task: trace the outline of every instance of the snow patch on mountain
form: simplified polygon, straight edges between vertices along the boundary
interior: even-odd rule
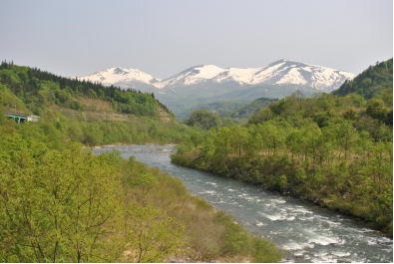
[[[102,83],[104,85],[115,85],[119,83],[136,82],[140,82],[145,84],[154,85],[161,81],[157,79],[151,75],[137,69],[131,68],[127,68],[113,67],[102,71],[94,73],[90,75],[78,78],[81,80],[83,80]]]
[[[258,70],[258,68],[244,68],[246,69],[238,68],[229,68],[224,70],[221,74],[216,77],[215,80],[220,83],[220,82],[233,81],[237,82],[241,84],[250,84],[253,77]]]
[[[277,85],[281,86],[285,85],[306,86],[321,91],[330,92],[338,88],[345,80],[354,78],[353,74],[336,70],[330,68],[319,66],[306,64],[283,59],[259,68],[223,68],[213,65],[199,65],[185,70],[162,81],[148,74],[137,69],[129,68],[111,68],[80,78],[83,80],[89,80],[93,82],[100,82],[105,85],[119,85],[124,88],[147,88],[142,85],[149,85],[152,89],[159,88],[165,90],[170,87],[185,88],[192,86],[205,84],[210,85],[218,85],[230,83],[241,86]]]
[[[162,87],[185,87],[208,82],[220,84],[227,82],[233,82],[242,86],[246,85],[251,86],[267,84],[274,85],[298,85],[307,86],[318,90],[327,91],[331,91],[337,88],[347,79],[354,78],[353,74],[342,72],[326,67],[310,65],[306,64],[282,59],[262,68],[222,68],[212,65],[202,65],[190,68],[176,75],[165,80],[159,84]]]
[[[267,81],[274,76],[282,72],[284,70],[280,68],[284,65],[285,65],[285,62],[280,62],[280,61],[277,63],[268,65],[267,67],[260,68],[258,72],[256,73],[251,82],[251,84],[259,84]]]
[[[158,85],[162,88],[169,86],[177,85],[178,86],[183,85],[188,86],[196,84],[204,81],[213,79],[225,70],[215,65],[200,65],[198,66],[192,67],[176,75],[165,80]]]
[[[308,82],[303,76],[300,72],[300,69],[294,68],[292,68],[288,70],[286,75],[283,76],[280,80],[275,83],[278,84],[287,84],[304,85],[308,83]]]

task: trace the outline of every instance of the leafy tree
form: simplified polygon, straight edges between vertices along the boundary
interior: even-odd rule
[[[368,102],[367,106],[366,113],[373,118],[377,119],[383,122],[385,122],[388,114],[389,114],[389,109],[386,107],[384,102],[380,99],[372,99]]]
[[[215,114],[207,110],[195,110],[191,115],[186,121],[185,123],[190,126],[192,126],[199,127],[203,129],[208,130],[215,127],[219,127],[221,125],[221,121],[218,115]]]
[[[163,262],[168,255],[173,254],[182,243],[182,236],[183,228],[179,225],[171,218],[167,216],[163,216],[158,210],[150,206],[146,207],[140,207],[132,208],[128,216],[130,220],[127,226],[128,233],[128,239],[132,247],[136,249],[134,254],[129,261],[140,263],[153,262]]]

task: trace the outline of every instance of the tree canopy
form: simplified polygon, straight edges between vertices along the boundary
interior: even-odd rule
[[[354,80],[347,81],[337,90],[332,93],[336,95],[343,96],[352,93],[356,93],[362,95],[365,99],[370,99],[374,97],[380,97],[392,94],[393,84],[393,59],[392,59],[378,63],[378,62],[373,66],[371,66],[353,79]]]
[[[189,142],[181,144],[173,157],[173,162],[182,165],[210,171],[222,176],[234,178],[297,197],[362,218],[373,223],[375,227],[392,235],[392,132],[392,95],[382,91],[388,97],[383,99],[380,91],[370,98],[363,93],[364,86],[357,86],[368,73],[355,78],[354,92],[341,96],[330,94],[317,95],[313,98],[304,98],[294,95],[278,101],[252,116],[247,125],[211,130],[199,137],[192,137]],[[377,72],[389,66],[392,60],[370,68],[369,72]],[[392,73],[383,78],[392,79]]]
[[[219,127],[222,123],[220,118],[218,115],[207,110],[195,110],[191,115],[185,122],[187,125],[201,128],[207,130],[208,130],[215,127]]]

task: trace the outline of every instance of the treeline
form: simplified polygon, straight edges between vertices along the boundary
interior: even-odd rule
[[[194,133],[193,129],[185,125],[176,122],[172,117],[168,117],[168,120],[164,120],[160,117],[128,115],[118,115],[113,112],[100,112],[76,110],[50,107],[45,109],[41,114],[39,122],[35,124],[45,130],[48,135],[48,141],[59,138],[73,142],[80,142],[86,145],[92,146],[119,143],[130,144],[158,143],[159,144],[177,143]],[[7,90],[0,87],[0,100],[5,100],[2,102],[16,102],[17,111],[27,113],[28,109],[22,101],[12,93]],[[0,119],[5,119],[5,113],[8,111],[13,111],[13,108],[9,109],[0,105]]]
[[[387,96],[392,98],[391,93],[392,93],[393,81],[392,75],[393,69],[393,59],[382,62],[378,62],[373,66],[371,66],[353,79],[354,80],[347,81],[337,90],[332,93],[338,95],[345,95],[351,93],[356,93],[361,94],[364,98],[369,99],[377,96],[382,97]]]
[[[174,143],[178,142],[192,133],[192,129],[175,121],[171,112],[151,95],[129,90],[125,91],[115,87],[105,87],[99,84],[60,77],[38,69],[14,65],[13,63],[2,62],[0,66],[0,119],[8,112],[17,112],[27,114],[32,113],[40,115],[40,121],[38,125],[44,128],[50,136],[64,137],[65,140],[80,142],[90,146],[117,143],[130,143],[134,144],[149,143]]]
[[[89,150],[60,139],[55,143],[52,137],[47,138],[47,132],[35,124],[16,125],[10,121],[3,120],[0,129],[1,136],[0,147],[0,253],[0,262],[168,262],[172,260],[194,262],[201,261],[206,262],[218,259],[223,261],[238,262],[244,259],[259,262],[279,261],[279,252],[272,244],[253,237],[245,231],[229,217],[217,211],[201,200],[188,194],[186,190],[180,182],[154,169],[150,169],[132,159],[126,161],[116,152],[108,153],[97,156],[92,155]]]
[[[174,162],[182,165],[213,172],[220,175],[237,179],[259,185],[264,188],[312,201],[321,205],[359,217],[368,221],[378,228],[392,235],[392,158],[392,103],[392,96],[381,96],[393,87],[388,86],[369,100],[358,94],[352,93],[342,97],[326,94],[311,98],[301,98],[297,96],[291,96],[275,103],[253,116],[247,125],[230,128],[212,129],[207,134],[196,137],[178,147],[177,153],[173,157]]]
[[[78,97],[83,97],[103,100],[111,103],[116,111],[122,113],[149,116],[153,116],[158,114],[158,107],[162,108],[168,113],[170,113],[167,108],[154,98],[153,94],[146,94],[133,90],[122,90],[115,86],[106,87],[101,84],[61,77],[45,71],[34,68],[19,66],[3,61],[0,66],[0,82],[19,98],[35,114],[42,114],[47,107],[54,104],[77,110],[83,110],[83,105],[78,101]]]
[[[247,117],[248,118],[257,111],[266,107],[273,102],[274,102],[278,99],[272,99],[262,97],[264,98],[259,98],[251,102],[242,100],[236,102],[234,101],[222,101],[201,105],[200,105],[192,110],[191,115],[194,111],[198,111],[202,109],[207,110],[218,115],[223,119],[231,119],[239,123],[240,122],[247,121]],[[188,115],[188,110],[183,114]]]
[[[161,144],[178,143],[187,138],[192,134],[197,133],[192,129],[185,125],[177,123],[174,119],[164,123],[160,118],[146,117],[147,116],[137,117],[133,117],[123,120],[104,120],[102,119],[105,114],[89,119],[88,113],[80,112],[74,112],[75,116],[71,118],[67,113],[54,110],[50,110],[41,116],[40,120],[37,124],[48,133],[48,141],[51,141],[50,137],[61,138],[64,140],[74,142],[80,142],[88,146],[106,145],[115,143],[122,144],[143,144],[150,143]]]
[[[266,98],[262,97],[264,98],[259,98],[244,106],[239,109],[229,117],[241,119],[244,118],[248,118],[260,110],[267,107],[269,105],[278,100],[276,99]]]
[[[189,195],[181,182],[131,159],[126,161],[116,152],[95,156],[82,143],[89,146],[116,143],[164,143],[177,142],[193,134],[193,130],[185,125],[178,124],[164,108],[158,107],[152,96],[115,89],[121,96],[112,98],[103,87],[104,97],[85,96],[86,87],[75,88],[83,83],[58,77],[38,70],[3,63],[0,72],[0,188],[0,262],[168,262],[172,261],[189,262],[207,262],[217,260],[232,262],[248,261],[271,262],[280,260],[280,252],[270,243],[253,237],[227,216],[219,212],[198,198]],[[4,115],[9,104],[26,113],[30,110],[41,115],[38,123],[17,124]],[[117,103],[131,108],[139,106],[142,112],[129,114],[116,110]],[[70,106],[58,96],[59,91],[81,104],[81,108]],[[129,97],[146,99],[139,102],[122,100]],[[153,114],[149,112],[149,105],[146,101],[156,105]],[[48,95],[48,101],[43,100],[42,95]],[[22,81],[26,73],[27,79]]]

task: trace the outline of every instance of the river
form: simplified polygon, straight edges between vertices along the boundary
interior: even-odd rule
[[[263,237],[271,241],[280,248],[285,250],[283,262],[393,262],[393,241],[380,233],[370,229],[358,221],[317,206],[294,199],[281,196],[244,183],[172,164],[170,159],[170,155],[175,146],[167,145],[163,146],[155,145],[134,145],[128,146],[106,147],[94,150],[95,154],[115,149],[119,151],[123,157],[127,159],[131,156],[151,167],[157,168],[181,180],[190,192],[204,199],[216,208],[225,212],[234,217],[236,221],[257,236]]]

